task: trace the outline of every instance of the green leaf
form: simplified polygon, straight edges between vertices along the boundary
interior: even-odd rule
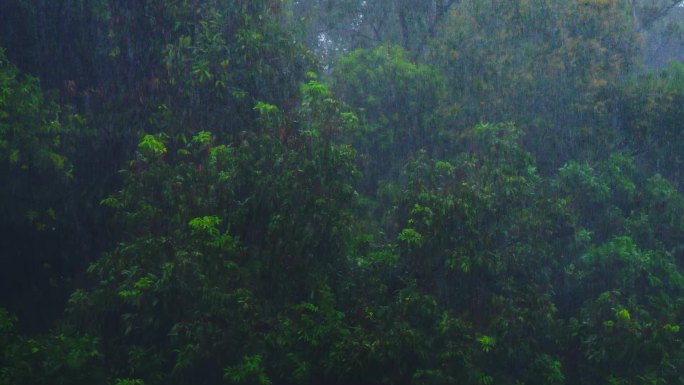
[[[418,232],[411,228],[404,228],[398,236],[398,240],[405,242],[410,245],[415,246],[420,246],[423,240],[422,235],[418,233]]]
[[[166,154],[167,150],[163,141],[159,137],[148,134],[144,136],[138,146],[138,149],[143,155],[151,157],[157,157]]]
[[[188,223],[192,230],[192,234],[207,234],[213,236],[219,235],[219,229],[216,227],[222,222],[221,219],[215,216],[205,216],[192,219],[189,223]]]

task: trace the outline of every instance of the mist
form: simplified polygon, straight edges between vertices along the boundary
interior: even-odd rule
[[[116,385],[207,384],[282,385],[353,384],[584,385],[681,384],[684,371],[684,56],[684,0],[0,0],[0,384],[109,384]]]

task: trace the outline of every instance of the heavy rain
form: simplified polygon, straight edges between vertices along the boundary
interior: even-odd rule
[[[193,385],[684,385],[684,132],[684,0],[0,0],[0,385]]]

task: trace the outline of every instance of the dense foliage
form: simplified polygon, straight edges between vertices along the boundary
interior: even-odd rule
[[[648,385],[684,383],[684,136],[684,65],[672,59],[680,58],[681,0],[508,0],[504,1],[346,0],[143,0],[9,0],[0,2],[0,242],[0,384],[299,384]]]

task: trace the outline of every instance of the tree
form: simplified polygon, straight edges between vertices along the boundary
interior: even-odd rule
[[[629,9],[624,1],[574,1],[536,0],[534,1],[474,2],[451,14],[442,39],[434,55],[448,81],[452,94],[450,101],[460,127],[465,128],[481,122],[513,121],[527,132],[527,147],[538,155],[540,170],[551,173],[569,159],[587,157],[603,152],[591,146],[599,145],[603,148],[614,148],[616,144],[610,118],[614,102],[610,91],[632,67],[636,57],[637,39],[632,30]]]
[[[139,145],[137,159],[131,163],[124,188],[103,202],[118,211],[120,222],[127,235],[122,243],[89,268],[98,284],[90,290],[76,292],[72,297],[73,321],[102,338],[107,373],[118,378],[142,378],[147,383],[182,383],[201,374],[207,382],[218,383],[224,378],[235,383],[250,382],[253,374],[260,383],[271,383],[268,376],[289,374],[276,372],[278,365],[289,366],[290,355],[277,360],[264,346],[273,339],[280,345],[291,328],[280,329],[281,322],[293,322],[311,296],[325,296],[326,288],[338,285],[336,273],[345,269],[344,246],[351,230],[350,212],[355,174],[354,151],[330,141],[331,130],[343,129],[335,124],[335,110],[323,86],[312,81],[302,88],[303,97],[297,121],[287,121],[273,105],[257,104],[265,125],[272,132],[248,133],[236,144],[220,144],[218,137],[202,130],[185,145],[162,135],[145,135]],[[274,122],[290,125],[298,121],[304,122],[292,136],[278,137]],[[320,375],[311,361],[311,376]],[[263,371],[248,369],[260,365],[264,357]]]
[[[370,51],[358,50],[338,59],[331,81],[334,94],[355,110],[356,114],[361,120],[360,130],[354,132],[351,138],[354,147],[359,150],[365,173],[364,192],[373,195],[382,180],[390,181],[398,177],[406,161],[419,149],[438,150],[443,132],[440,119],[440,109],[442,101],[446,94],[443,80],[435,69],[427,65],[413,63],[408,60],[404,50],[395,46],[383,46]]]
[[[298,88],[312,57],[283,30],[277,10],[270,1],[204,2],[198,6],[194,1],[167,2],[154,0],[139,2],[107,0],[86,2],[66,0],[37,2],[12,0],[2,4],[11,12],[2,13],[0,41],[10,46],[7,56],[16,59],[23,69],[41,78],[43,87],[56,90],[55,100],[71,104],[87,121],[91,131],[68,138],[60,133],[63,144],[73,150],[69,157],[72,177],[69,184],[41,190],[46,196],[39,201],[50,204],[33,215],[41,223],[54,224],[52,216],[61,214],[56,202],[67,202],[64,233],[47,232],[29,240],[9,235],[3,248],[17,261],[29,259],[18,255],[60,254],[40,261],[54,267],[60,282],[82,279],[85,265],[116,243],[118,231],[107,223],[112,212],[98,204],[121,185],[120,171],[134,154],[140,133],[168,129],[167,135],[185,143],[198,131],[211,129],[226,142],[232,141],[240,132],[257,130],[255,106],[257,100],[280,104],[287,114],[296,103]],[[36,317],[31,313],[45,306],[32,306],[19,314],[22,323],[37,319],[48,323],[52,317]],[[35,283],[24,281],[26,285],[15,282],[14,287],[25,287],[20,292],[30,297]],[[7,233],[28,233],[11,221]],[[9,207],[16,207],[18,192],[4,200]],[[14,277],[21,277],[16,268],[4,270]],[[54,132],[39,139],[47,141],[57,137]],[[38,152],[25,151],[22,156],[35,156]],[[29,179],[11,178],[15,184]],[[35,113],[35,120],[44,118],[42,113]],[[39,90],[32,80],[30,91]],[[50,285],[46,277],[39,286]],[[40,155],[48,156],[49,145]],[[17,302],[22,304],[21,295],[15,295]],[[40,180],[56,180],[47,175]],[[11,119],[23,119],[18,115],[12,114]],[[31,186],[22,186],[21,191],[27,191]],[[56,126],[49,129],[56,131],[63,129]],[[60,157],[68,154],[54,151]],[[50,192],[64,192],[62,196]]]
[[[327,64],[332,64],[337,55],[347,53],[360,48],[370,49],[387,44],[397,45],[403,48],[411,59],[419,58],[429,50],[432,40],[438,35],[440,28],[446,21],[448,13],[459,4],[460,0],[432,0],[428,1],[408,0],[390,0],[370,1],[348,0],[305,0],[291,2],[291,8],[296,20],[309,20],[304,25],[303,32],[309,46],[322,56]]]
[[[652,26],[660,20],[667,17],[669,13],[677,11],[677,8],[684,6],[684,1],[680,0],[659,0],[653,1],[631,0],[631,4],[636,26],[641,31],[650,29]]]
[[[65,246],[69,244],[68,234],[78,228],[78,224],[70,223],[74,202],[67,192],[73,185],[73,158],[78,148],[78,142],[87,135],[82,118],[56,102],[53,95],[43,92],[38,79],[21,73],[5,56],[4,50],[0,49],[0,181],[0,229],[4,235],[0,244],[0,283],[2,304],[26,319],[26,324],[35,330],[45,326],[35,309],[41,309],[52,317],[61,311],[60,298],[70,289],[68,283],[59,281],[61,276],[80,264],[78,261],[70,260],[57,245]],[[42,240],[51,240],[55,247],[46,247]]]
[[[621,89],[619,114],[621,118],[619,124],[627,146],[632,151],[639,162],[653,172],[658,172],[670,179],[676,186],[681,187],[683,182],[680,167],[682,161],[679,150],[682,142],[681,132],[682,128],[681,122],[684,117],[679,107],[684,99],[684,65],[674,62],[658,73],[648,73],[634,78]]]
[[[409,183],[401,201],[400,217],[405,228],[398,235],[401,271],[407,271],[421,292],[433,296],[439,307],[465,325],[472,325],[471,338],[478,348],[466,360],[470,365],[468,383],[488,381],[539,383],[563,383],[563,374],[559,370],[551,337],[555,327],[555,304],[551,287],[563,263],[562,252],[573,248],[572,234],[574,225],[564,202],[547,196],[543,180],[537,173],[532,158],[518,144],[520,132],[509,125],[490,125],[482,124],[464,133],[458,143],[463,152],[451,159],[438,161],[423,156],[408,166]],[[457,373],[447,372],[452,377]]]

